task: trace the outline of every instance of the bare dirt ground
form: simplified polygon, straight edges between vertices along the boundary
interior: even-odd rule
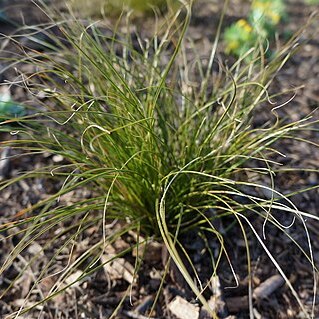
[[[148,313],[161,283],[161,278],[164,274],[163,261],[166,250],[161,243],[153,243],[138,275],[138,279],[132,290],[127,295],[127,290],[132,279],[135,254],[131,251],[110,265],[108,269],[102,268],[97,273],[85,278],[61,295],[49,302],[45,306],[39,305],[33,311],[21,318],[93,318],[108,318],[123,298],[123,304],[116,318],[176,318],[185,319],[193,317],[174,314],[173,308],[184,308],[195,318],[210,318],[198,305],[176,269],[172,267],[166,277],[159,300],[152,313]],[[275,80],[273,90],[279,91],[289,88],[303,86],[289,105],[281,110],[282,115],[296,120],[313,111],[319,104],[319,21],[317,17],[301,38],[304,42],[299,51],[288,63]],[[275,267],[252,236],[248,236],[251,248],[253,273],[252,280],[256,292],[253,304],[254,318],[305,318],[290,290],[282,281]],[[219,309],[219,318],[249,318],[248,281],[245,243],[238,238],[237,228],[231,228],[227,237],[227,245],[232,248],[230,256],[239,284],[236,288],[227,288],[235,285],[232,272],[226,260],[221,263],[218,275],[206,298]],[[273,252],[301,299],[306,309],[311,310],[313,295],[313,269],[300,250],[276,229],[268,225],[266,245]],[[25,181],[21,181],[0,192],[0,224],[20,211],[52,193],[62,185],[38,177]],[[26,271],[14,284],[11,290],[0,299],[0,318],[4,318],[24,304],[24,299],[28,296],[27,304],[36,302],[41,295],[45,295],[53,285],[55,277],[47,277],[38,284],[38,294],[27,295],[34,282],[34,276],[40,272],[57,247],[51,247],[51,251],[47,248],[41,261]],[[206,0],[194,5],[194,14],[189,33],[204,54],[209,51],[218,20],[221,6],[219,2]],[[280,145],[281,152],[285,153],[286,157],[282,162],[293,167],[304,167],[318,169],[319,152],[301,141],[290,141]],[[14,156],[0,163],[1,180],[16,176],[22,172],[62,160],[64,159],[48,155]],[[9,18],[15,23],[29,25],[45,21],[47,17],[27,0],[4,1]],[[33,256],[41,252],[47,238],[43,235],[21,254],[7,271],[0,275],[0,293],[4,292],[10,285],[11,281]],[[302,173],[293,171],[278,177],[278,189],[285,193],[319,184],[319,178],[316,172]],[[280,26],[279,33],[297,30],[305,24],[309,16],[316,8],[312,6],[307,6],[301,1],[289,0],[288,5],[288,20]],[[203,242],[192,240],[192,233],[184,241],[195,261],[195,265],[204,278],[210,267],[209,258]],[[319,198],[317,189],[293,197],[299,209],[318,215]],[[75,257],[99,240],[100,234],[97,227],[93,226],[85,232],[76,245],[74,253]],[[4,237],[9,234],[0,233],[0,263],[2,264],[17,243],[18,236]],[[247,2],[233,0],[227,14],[226,24],[245,16]],[[319,224],[310,220],[307,224],[312,241],[315,262],[319,266]],[[131,233],[116,242],[106,253],[113,254],[129,247],[136,239],[136,234]],[[291,233],[300,243],[306,251],[308,246],[306,235],[300,225],[296,225],[291,229]],[[17,87],[11,91],[14,100],[24,102],[31,98],[25,89]],[[8,34],[15,32],[17,25],[7,21],[0,21],[1,32]],[[3,71],[1,75],[2,85],[7,79],[13,80],[16,75],[15,69],[8,69],[2,64]],[[90,191],[82,190],[62,199],[66,203],[84,196],[90,197]],[[270,113],[265,110],[256,115],[255,125],[266,120]],[[318,131],[304,133],[302,138],[318,142]],[[2,149],[0,143],[0,154],[3,158],[9,155],[16,155],[13,149]],[[57,262],[56,269],[61,269],[68,259],[68,253]],[[1,134],[0,142],[13,137],[8,134]],[[315,318],[319,318],[319,303],[316,307]],[[146,19],[136,23],[153,23]],[[120,223],[114,223],[113,228],[121,227]],[[22,70],[29,66],[19,65]],[[291,96],[281,97],[283,101]],[[262,224],[256,226],[262,231]],[[218,225],[221,230],[226,225]]]

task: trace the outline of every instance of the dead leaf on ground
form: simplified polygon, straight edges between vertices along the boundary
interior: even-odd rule
[[[175,299],[168,304],[168,308],[171,313],[179,319],[198,319],[199,317],[199,307],[196,305],[190,303],[178,295]]]

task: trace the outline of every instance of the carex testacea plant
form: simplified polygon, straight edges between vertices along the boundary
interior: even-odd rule
[[[37,39],[37,31],[45,36],[45,49],[39,50],[25,48],[5,57],[7,68],[19,67],[22,63],[32,66],[11,85],[24,85],[30,97],[26,115],[3,120],[0,124],[1,131],[11,132],[15,138],[0,141],[0,148],[10,147],[23,156],[46,153],[46,158],[57,155],[64,159],[0,182],[1,191],[22,180],[40,177],[56,184],[56,191],[18,212],[0,227],[0,231],[9,238],[14,233],[20,239],[1,267],[1,274],[35,241],[46,235],[47,240],[41,252],[30,258],[22,272],[29,267],[52,247],[57,247],[34,280],[33,290],[41,280],[54,272],[55,260],[66,251],[71,255],[77,241],[93,224],[100,230],[100,240],[92,242],[81,255],[69,260],[58,272],[58,280],[46,296],[40,295],[35,305],[22,306],[13,316],[26,312],[39,303],[44,303],[73,284],[62,284],[69,275],[82,268],[81,280],[101,267],[100,258],[106,247],[128,232],[133,231],[137,234],[136,247],[152,240],[163,242],[169,256],[167,263],[174,262],[196,297],[213,317],[218,318],[215,310],[210,308],[203,294],[213,278],[219,275],[221,260],[227,261],[236,281],[236,273],[225,242],[229,229],[237,228],[237,236],[246,242],[247,272],[251,272],[250,246],[246,236],[252,236],[277,268],[305,312],[304,306],[282,268],[266,245],[267,224],[275,226],[285,234],[300,248],[278,216],[279,211],[294,222],[298,220],[308,239],[309,247],[303,252],[313,266],[313,273],[317,271],[313,262],[311,243],[304,218],[319,218],[296,208],[288,194],[284,195],[274,188],[276,172],[286,170],[275,161],[281,154],[277,148],[281,140],[299,138],[302,131],[315,127],[316,123],[310,115],[298,121],[281,120],[277,110],[282,106],[275,103],[279,95],[292,91],[269,93],[272,81],[292,54],[297,50],[300,33],[296,34],[276,51],[271,60],[265,58],[264,45],[258,41],[242,56],[229,65],[218,52],[223,19],[227,5],[226,1],[217,31],[212,33],[212,46],[208,56],[203,60],[188,34],[192,4],[187,2],[173,12],[168,12],[169,18],[157,21],[154,33],[143,38],[131,32],[129,17],[124,34],[117,27],[107,28],[101,23],[90,23],[65,16],[53,24],[55,32],[51,32],[52,25],[39,26],[23,30],[23,36],[32,35],[31,40]],[[181,238],[190,232],[217,242],[218,253],[210,253],[211,272],[203,283]],[[268,121],[258,125],[254,124],[255,113],[262,111],[267,113]],[[142,253],[136,259],[136,277],[143,260]],[[264,234],[260,234],[254,226],[258,222],[264,224]],[[72,199],[72,194],[81,194],[82,190],[89,190],[89,195]],[[21,47],[18,36],[12,35],[9,40]],[[218,227],[218,221],[225,221],[227,227],[221,231]],[[249,281],[249,296],[252,303],[252,283]],[[8,292],[14,285],[13,281],[1,295]],[[122,226],[112,228],[115,222]],[[112,255],[106,263],[117,257]]]

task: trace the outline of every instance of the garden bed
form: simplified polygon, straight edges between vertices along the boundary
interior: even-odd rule
[[[109,318],[117,306],[122,303],[116,318],[174,318],[174,313],[179,319],[196,318],[211,318],[197,302],[187,284],[173,262],[167,270],[164,266],[169,254],[163,244],[156,241],[146,244],[144,261],[136,275],[134,271],[136,258],[143,250],[131,249],[141,238],[133,229],[107,247],[101,256],[101,268],[96,272],[84,277],[62,294],[42,305],[38,305],[29,313],[20,318]],[[227,218],[213,225],[221,232],[227,230],[227,246],[232,247],[229,256],[233,270],[224,256],[221,261],[218,272],[204,296],[217,311],[219,318],[249,318],[248,284],[251,279],[255,291],[252,312],[256,318],[305,318],[290,289],[278,274],[277,269],[250,233],[247,239],[251,249],[252,277],[248,278],[246,244],[238,233],[238,228],[227,225]],[[66,250],[51,267],[49,276],[36,283],[36,293],[29,295],[30,289],[48,261],[60,247],[56,246],[47,247],[48,237],[57,235],[65,225],[61,224],[48,233],[41,236],[22,252],[9,268],[0,275],[0,293],[9,287],[12,279],[25,267],[23,274],[0,300],[0,314],[2,318],[23,306],[31,305],[47,295],[65,266],[70,264],[101,239],[100,225],[90,225],[75,241],[72,252]],[[300,49],[287,63],[277,76],[271,89],[277,92],[301,86],[291,103],[277,110],[280,116],[298,120],[315,110],[319,103],[319,43],[313,35],[318,34],[318,16],[304,33]],[[318,142],[318,131],[303,132],[300,139],[279,144],[279,150],[286,156],[273,159],[296,169],[277,177],[277,189],[285,194],[319,184],[318,168],[319,150],[311,147],[301,139]],[[267,223],[265,244],[274,255],[296,291],[306,310],[311,313],[313,294],[313,269],[302,252],[277,228]],[[53,194],[62,187],[63,183],[52,176],[52,180],[39,177],[19,181],[1,191],[0,202],[0,225],[23,216],[23,210]],[[188,33],[203,56],[208,55],[222,6],[216,1],[201,1],[195,4]],[[1,148],[0,176],[2,180],[16,177],[23,172],[53,164],[64,163],[65,159],[59,155],[45,154],[22,156],[13,148]],[[207,280],[206,276],[210,271],[209,253],[206,247],[207,243],[190,232],[180,240],[187,249],[202,280]],[[290,0],[288,6],[288,21],[279,27],[279,34],[289,31],[293,32],[306,24],[314,6],[306,6],[303,2]],[[318,215],[319,195],[316,187],[309,192],[297,194],[291,198],[300,210]],[[5,262],[22,235],[17,228],[12,228],[0,234],[1,264]],[[319,265],[319,223],[309,218],[307,225],[312,244],[314,262]],[[72,205],[84,198],[91,198],[93,190],[78,189],[61,197],[58,205]],[[38,8],[32,5],[25,6],[25,1],[14,1],[15,6],[22,5],[21,15],[25,15],[27,25],[39,22]],[[246,15],[247,5],[239,6],[239,1],[232,1],[224,22],[230,23]],[[19,79],[20,72],[30,72],[30,66],[19,63],[18,70],[6,69],[6,62],[3,62],[2,83]],[[308,244],[303,225],[297,222],[288,232],[307,251]],[[12,99],[17,102],[32,101],[32,96],[22,84],[11,88]],[[257,127],[269,119],[273,106],[269,104],[257,114],[253,124]],[[122,221],[109,221],[106,235],[122,228]],[[153,19],[135,19],[137,29],[152,25]],[[83,275],[80,268],[64,280],[68,285]],[[8,35],[15,32],[16,26],[2,23],[2,32]],[[208,245],[213,253],[219,253],[215,242],[208,236]],[[20,14],[16,16],[18,6],[13,8],[12,18],[18,24],[22,23]],[[14,132],[0,135],[0,142],[15,138]],[[277,99],[278,104],[284,103],[293,96],[291,92]],[[104,259],[121,253],[121,257],[103,266]],[[263,223],[256,220],[255,229],[260,235],[263,231]],[[31,259],[40,254],[42,258],[30,267],[26,267]],[[285,225],[289,225],[288,215],[280,215],[279,219]],[[154,307],[152,307],[160,287],[162,291]],[[178,314],[179,309],[187,309],[188,314]],[[299,172],[296,168],[309,168],[308,172]],[[319,318],[318,304],[313,318]],[[223,55],[221,46],[220,59],[232,59]],[[313,112],[313,118],[318,120],[318,113]],[[32,50],[38,50],[42,48],[32,46]],[[42,15],[41,23],[47,18]],[[165,281],[161,281],[166,271]],[[236,274],[237,283],[232,273]],[[135,280],[131,288],[130,283]]]

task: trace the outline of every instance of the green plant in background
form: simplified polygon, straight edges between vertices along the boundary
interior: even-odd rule
[[[282,0],[254,0],[252,3],[249,15],[249,20],[258,34],[259,35],[264,38],[273,38],[276,31],[276,27],[281,20],[285,17],[285,6]]]
[[[253,30],[253,28],[245,19],[241,19],[235,23],[225,30],[224,35],[224,40],[226,45],[225,48],[225,52],[228,54],[234,54],[237,56],[241,56],[249,50],[256,42],[256,34]]]
[[[123,5],[127,5],[131,8],[135,10],[143,11],[147,11],[152,9],[152,7],[163,7],[168,2],[165,0],[146,0],[148,1],[142,0],[122,0],[123,4]]]
[[[20,105],[11,100],[10,94],[8,90],[3,90],[3,91],[0,95],[0,123],[2,120],[6,120],[13,117],[20,117],[25,115],[25,110],[24,106]]]
[[[319,4],[319,0],[305,0],[306,4],[313,5]]]
[[[306,311],[291,283],[255,228],[255,223],[271,224],[285,234],[300,248],[280,219],[280,215],[287,214],[294,220],[298,220],[307,234],[304,218],[317,218],[298,210],[289,198],[274,189],[275,173],[286,169],[275,163],[272,156],[279,153],[274,143],[283,138],[292,139],[313,124],[309,118],[294,122],[281,123],[275,111],[270,113],[270,120],[260,127],[254,128],[252,122],[255,112],[269,100],[268,89],[274,77],[290,56],[298,39],[293,38],[277,52],[268,64],[259,63],[263,56],[263,50],[247,65],[243,57],[227,68],[221,64],[220,77],[213,76],[213,65],[221,27],[220,23],[207,65],[199,56],[190,64],[185,55],[187,45],[185,36],[191,16],[191,6],[187,5],[168,19],[159,38],[159,29],[149,41],[138,40],[138,48],[128,34],[109,37],[95,26],[85,27],[78,21],[65,20],[61,23],[69,44],[54,39],[59,45],[55,51],[41,53],[37,51],[29,52],[23,61],[36,67],[36,74],[25,74],[33,96],[45,96],[45,104],[42,100],[36,101],[45,109],[18,121],[22,124],[16,140],[0,142],[0,147],[11,145],[24,151],[29,156],[30,152],[60,155],[67,161],[21,175],[12,180],[0,182],[0,191],[20,180],[37,177],[62,180],[61,186],[53,195],[46,197],[17,214],[18,221],[9,220],[1,226],[0,231],[15,230],[21,239],[2,266],[0,272],[8,268],[32,242],[47,234],[46,243],[41,252],[27,262],[24,271],[52,247],[58,247],[38,275],[29,294],[36,294],[41,279],[54,273],[59,275],[47,297],[39,294],[38,303],[47,301],[74,283],[62,284],[80,268],[82,280],[103,266],[99,261],[107,247],[123,235],[133,230],[137,233],[136,248],[147,240],[156,239],[164,243],[169,253],[168,264],[172,259],[196,296],[214,319],[218,316],[206,301],[203,293],[220,268],[221,256],[228,256],[224,238],[228,236],[217,228],[216,220],[238,228],[238,238],[246,242],[248,278],[252,278],[250,253],[252,237],[261,245],[284,279],[304,312]],[[191,231],[216,243],[214,250],[207,244],[212,271],[205,283],[201,281],[181,238]],[[67,252],[71,255],[79,237],[87,236],[86,229],[100,226],[100,240],[91,245],[87,250],[58,269],[56,260]],[[72,200],[74,192],[89,189],[92,196]],[[195,273],[194,279],[181,257],[181,251],[186,255]],[[136,277],[144,259],[141,253],[136,259]],[[115,220],[121,223],[121,229],[108,227]],[[309,252],[303,251],[313,265],[311,244]],[[180,23],[178,18],[186,9],[186,18]],[[196,84],[189,78],[189,74],[197,74]],[[103,258],[104,265],[118,256]],[[20,309],[20,315],[37,305]],[[63,197],[69,194],[72,199],[63,203]],[[249,296],[252,301],[252,285],[249,281]],[[249,26],[241,22],[243,28],[250,32]],[[16,283],[12,279],[8,290]],[[117,256],[130,252],[125,249]]]
[[[276,27],[280,21],[285,15],[285,7],[282,0],[253,0],[248,17],[248,21],[241,19],[226,29],[224,33],[224,38],[226,53],[233,54],[238,57],[241,56],[251,48],[255,46],[257,42],[264,43],[266,39],[268,40],[274,38]]]
[[[133,10],[134,13],[139,14],[145,14],[154,10],[163,9],[168,5],[177,5],[178,1],[176,0],[170,1],[172,0],[92,0],[95,2],[83,0],[70,0],[71,7],[81,16],[85,16],[85,17],[105,15],[108,16],[118,16],[124,9]]]

